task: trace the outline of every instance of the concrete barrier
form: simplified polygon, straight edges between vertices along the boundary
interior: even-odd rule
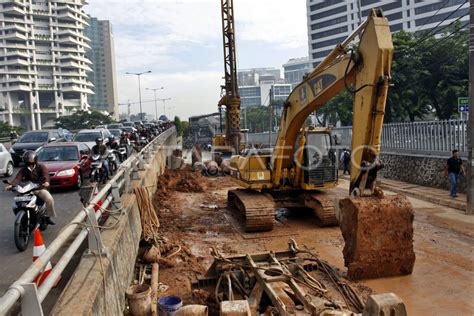
[[[96,254],[84,254],[73,276],[58,300],[50,315],[122,315],[125,304],[125,292],[133,278],[135,262],[142,230],[139,211],[135,195],[131,193],[122,195],[122,211],[118,219],[109,218],[105,225],[112,228],[103,229],[101,234],[105,247],[105,254],[100,256]],[[132,182],[132,187],[147,187],[152,195],[156,190],[157,177],[164,172],[167,158],[171,155],[172,150],[176,143],[176,135],[174,134],[167,139],[160,149],[145,166],[145,170],[139,172],[139,179]]]
[[[418,185],[437,188],[447,190],[449,193],[450,184],[449,179],[445,176],[444,171],[448,157],[417,155],[408,155],[392,153],[382,153],[380,158],[386,166],[379,173],[386,178],[396,180]],[[458,192],[465,193],[467,187],[466,178],[463,176],[459,176]],[[465,159],[463,159],[466,168],[467,163]]]

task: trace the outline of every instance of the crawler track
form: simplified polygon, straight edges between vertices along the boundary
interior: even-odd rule
[[[245,219],[245,231],[248,232],[269,231],[273,229],[275,215],[274,204],[272,198],[260,192],[252,190],[232,190],[228,192],[228,205],[233,208],[238,209]]]
[[[321,193],[308,193],[303,195],[306,206],[312,209],[318,218],[321,226],[334,226],[338,225],[338,222],[335,211],[335,206],[334,204],[336,197],[331,194]]]

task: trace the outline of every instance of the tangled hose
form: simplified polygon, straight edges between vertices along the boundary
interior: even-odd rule
[[[159,245],[160,237],[158,231],[160,225],[155,209],[153,205],[147,188],[145,187],[138,187],[134,189],[134,193],[137,199],[138,209],[139,207],[142,230],[142,239],[148,242],[152,242]]]

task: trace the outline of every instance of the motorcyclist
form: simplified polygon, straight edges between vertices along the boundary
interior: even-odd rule
[[[127,155],[131,154],[130,153],[130,141],[128,133],[125,131],[124,130],[121,134],[119,142],[119,146],[125,146]]]
[[[10,133],[10,140],[13,142],[17,140],[18,139],[18,135],[17,135],[16,131],[12,130]]]
[[[119,142],[117,138],[116,137],[112,136],[110,143],[109,141],[110,148],[114,150],[118,150],[119,146]]]
[[[123,131],[121,134],[119,143],[121,144],[119,145],[125,145],[129,146],[130,144],[130,142],[128,134],[126,131]]]
[[[99,138],[96,138],[96,145],[93,146],[91,150],[91,155],[100,155],[102,162],[102,167],[104,170],[107,179],[109,179],[109,166],[107,157],[108,153],[108,149],[107,149],[106,145],[103,144],[103,140],[101,137],[97,137]]]
[[[148,128],[143,127],[140,132],[140,137],[144,137],[148,140],[149,140],[150,134],[149,130],[148,129]]]
[[[34,151],[26,151],[23,156],[23,162],[26,164],[20,169],[15,177],[5,189],[6,191],[10,190],[20,182],[31,182],[40,185],[40,189],[33,191],[34,194],[45,203],[46,213],[45,222],[50,225],[56,225],[51,219],[51,217],[56,217],[56,214],[54,206],[54,199],[47,189],[50,187],[48,170],[45,165],[38,163],[38,157]]]

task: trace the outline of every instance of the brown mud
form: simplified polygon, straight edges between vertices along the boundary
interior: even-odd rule
[[[160,259],[160,282],[169,287],[162,295],[175,294],[182,298],[185,304],[206,304],[212,306],[214,302],[213,295],[203,290],[191,291],[191,284],[198,275],[203,275],[214,260],[208,251],[214,246],[225,255],[230,255],[275,250],[286,250],[289,238],[294,238],[302,248],[304,246],[338,269],[343,276],[346,272],[342,251],[345,243],[338,227],[321,228],[317,226],[315,217],[309,212],[291,212],[284,210],[278,210],[276,223],[273,231],[260,233],[244,233],[238,216],[234,215],[232,210],[227,209],[227,190],[237,188],[228,178],[206,178],[197,173],[192,173],[188,170],[169,171],[159,179],[159,188],[154,198],[155,205],[161,225],[160,231],[170,242],[181,246],[181,251],[169,258]],[[414,233],[416,260],[413,274],[407,276],[352,282],[365,299],[372,291],[377,293],[392,292],[403,298],[410,315],[472,315],[474,311],[474,303],[473,244],[474,240],[473,225],[455,211],[417,200],[410,199],[415,209]],[[338,294],[334,291],[335,300]],[[336,189],[341,193],[344,189]],[[175,252],[176,247],[169,250]]]

